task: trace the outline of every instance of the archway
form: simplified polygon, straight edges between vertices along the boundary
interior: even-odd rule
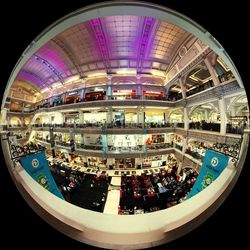
[[[14,116],[10,118],[9,122],[9,126],[14,127],[21,127],[22,123],[20,118],[15,116]]]
[[[218,109],[213,104],[209,103],[207,104],[203,104],[196,107],[192,110],[191,110],[189,118],[190,118],[190,129],[213,130],[212,131],[220,132],[220,115]]]
[[[213,83],[212,78],[208,70],[205,66],[201,65],[200,65],[193,69],[187,74],[184,83],[186,90],[186,95],[187,97],[200,92],[207,89],[211,87],[213,87]]]

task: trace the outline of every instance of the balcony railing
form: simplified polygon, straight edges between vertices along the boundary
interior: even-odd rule
[[[203,122],[193,122],[189,123],[189,129],[208,130],[209,131],[220,132],[220,125],[219,123],[215,123],[202,121]]]
[[[198,152],[190,151],[191,150],[186,150],[186,154],[190,155],[191,156],[196,159],[201,160],[203,160],[204,156],[199,154]]]

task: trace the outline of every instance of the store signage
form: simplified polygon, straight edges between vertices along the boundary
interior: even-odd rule
[[[75,95],[78,94],[78,91],[71,91],[73,92],[69,92],[68,95],[69,96]]]
[[[187,198],[186,199],[190,198],[204,189],[208,186],[218,177],[228,164],[229,157],[211,150],[206,150],[205,156],[198,177]]]
[[[113,90],[113,93],[116,94],[132,94],[136,92],[136,90]]]
[[[64,199],[63,195],[60,192],[53,178],[49,169],[48,163],[44,151],[41,151],[41,152],[23,157],[19,160],[22,166],[28,173],[31,177],[46,189],[55,195],[62,199]]]
[[[100,91],[104,91],[104,89],[99,87],[95,87],[94,90],[95,92]]]
[[[157,95],[163,95],[163,92],[155,91],[143,91],[144,94],[148,94]]]

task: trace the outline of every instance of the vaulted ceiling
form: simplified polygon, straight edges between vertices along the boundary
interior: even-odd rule
[[[169,64],[183,42],[190,34],[177,26],[151,17],[129,16],[110,16],[91,20],[74,26],[66,30],[59,34],[39,49],[26,63],[22,68],[17,76],[17,80],[24,81],[35,85],[41,89],[48,87],[57,82],[64,84],[68,78],[76,75],[83,77],[100,72],[111,74],[117,73],[118,69],[129,69],[134,70],[137,74],[160,75],[165,75]]]

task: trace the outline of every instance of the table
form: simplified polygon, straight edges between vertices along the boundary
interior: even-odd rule
[[[111,182],[110,184],[114,186],[121,186],[121,177],[112,177]]]

